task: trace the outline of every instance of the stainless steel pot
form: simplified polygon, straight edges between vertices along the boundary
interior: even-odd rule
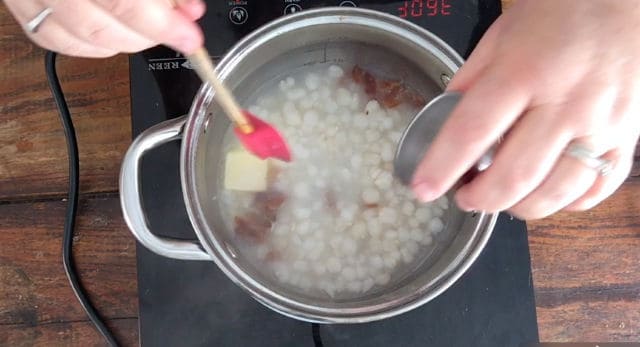
[[[451,286],[467,269],[479,255],[489,238],[497,215],[464,213],[451,204],[445,219],[446,229],[434,252],[424,256],[422,262],[407,275],[383,288],[361,297],[339,300],[314,296],[285,287],[261,274],[236,248],[222,220],[220,205],[212,197],[216,196],[217,182],[222,173],[221,166],[223,138],[230,124],[212,100],[212,90],[205,84],[198,92],[188,116],[162,123],[147,130],[134,141],[127,153],[122,167],[120,181],[121,203],[126,222],[140,243],[157,254],[176,259],[213,261],[230,279],[260,302],[278,312],[301,320],[329,323],[351,323],[378,320],[405,312],[430,301]],[[442,41],[423,29],[393,16],[366,10],[350,8],[324,8],[288,16],[267,25],[239,42],[219,63],[218,70],[220,75],[241,101],[267,82],[308,66],[320,64],[357,64],[380,75],[400,78],[428,99],[442,92],[446,82],[462,64],[462,59]],[[149,229],[141,203],[139,163],[146,152],[164,143],[182,139],[180,165],[182,189],[187,212],[199,240],[191,242],[165,239],[155,236]]]

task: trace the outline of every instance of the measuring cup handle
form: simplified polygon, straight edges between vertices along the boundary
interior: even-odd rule
[[[186,116],[163,122],[148,129],[136,138],[128,150],[124,158],[120,174],[120,196],[121,206],[126,223],[135,237],[144,247],[157,254],[170,258],[185,260],[212,260],[211,256],[203,250],[199,243],[192,241],[181,241],[158,237],[151,232],[143,209],[140,188],[140,161],[146,152],[165,143],[181,139]]]

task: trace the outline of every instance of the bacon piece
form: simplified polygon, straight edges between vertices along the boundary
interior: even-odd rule
[[[273,262],[281,260],[282,255],[278,251],[274,250],[270,250],[266,255],[264,260],[268,262]]]
[[[277,214],[279,208],[283,205],[286,200],[286,196],[282,193],[278,191],[267,191],[257,193],[254,198],[254,209],[259,213],[263,213],[267,219],[273,222],[275,221]]]
[[[327,207],[332,211],[336,211],[337,203],[335,194],[333,190],[327,190],[329,191],[325,192],[325,202]]]
[[[421,108],[425,106],[426,105],[426,101],[423,97],[416,93],[407,90],[405,93],[405,99],[408,99],[412,106],[416,107],[417,108]]]
[[[234,218],[235,226],[235,232],[240,236],[248,241],[259,243],[263,243],[265,240],[267,235],[271,228],[271,221],[256,213],[250,213],[242,217],[238,216]]]
[[[379,87],[379,92],[377,96],[378,101],[387,108],[392,108],[398,106],[403,101],[402,96],[405,91],[405,88],[400,81],[391,81],[383,80],[378,82]]]
[[[375,78],[372,74],[358,66],[354,66],[352,73],[352,77],[355,82],[364,86],[365,93],[370,96],[375,96],[377,89],[377,82]]]
[[[282,168],[278,166],[271,164],[273,165],[269,165],[267,173],[267,186],[273,186],[279,177],[282,171]]]
[[[241,237],[249,241],[257,243],[263,243],[271,230],[273,224],[277,218],[278,209],[283,205],[286,200],[286,196],[282,192],[272,191],[261,192],[257,193],[254,197],[251,211],[242,216],[236,216],[234,220],[235,226],[234,231]]]
[[[364,76],[366,71],[357,65],[353,67],[352,72],[352,79],[358,84],[363,84],[365,79]]]
[[[375,96],[377,92],[377,85],[378,85],[375,79],[371,74],[367,72],[365,75],[364,86],[365,92],[366,94],[371,96]]]
[[[387,108],[393,108],[403,103],[408,103],[416,107],[423,107],[426,103],[423,97],[409,89],[400,80],[389,80],[377,78],[372,74],[359,66],[356,65],[352,70],[352,78],[354,82],[363,86],[366,94],[375,99],[382,105]]]

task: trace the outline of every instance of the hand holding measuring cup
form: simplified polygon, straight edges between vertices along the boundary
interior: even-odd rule
[[[554,0],[520,0],[495,22],[483,38],[468,61],[449,84],[448,90],[463,92],[464,96],[445,124],[418,167],[412,181],[413,190],[421,200],[430,201],[442,195],[456,183],[498,139],[503,137],[491,166],[457,191],[456,200],[460,207],[467,210],[500,211],[507,210],[519,217],[529,219],[541,218],[561,210],[584,210],[594,206],[614,192],[626,178],[632,165],[634,149],[640,133],[640,63],[640,3],[611,0],[586,1]]]

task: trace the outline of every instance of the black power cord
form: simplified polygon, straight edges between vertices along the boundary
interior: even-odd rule
[[[65,134],[68,152],[69,168],[69,190],[65,221],[64,227],[62,252],[63,256],[63,263],[66,275],[74,292],[82,307],[91,321],[110,346],[119,346],[115,338],[106,326],[88,298],[81,284],[80,284],[72,254],[73,240],[73,234],[75,227],[79,190],[79,159],[77,141],[75,131],[69,110],[57,75],[55,63],[57,54],[48,50],[45,56],[45,64],[46,74],[53,97],[58,109],[60,117]]]
[[[312,323],[312,335],[315,347],[323,347],[323,344],[322,339],[320,333],[320,325],[317,323]]]

